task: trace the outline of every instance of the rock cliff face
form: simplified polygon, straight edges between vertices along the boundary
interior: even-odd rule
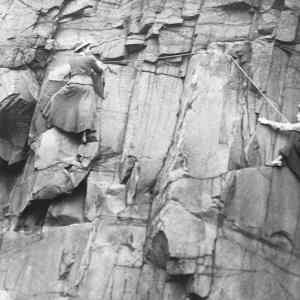
[[[0,5],[1,26],[0,47],[0,300],[181,300],[298,300],[300,293],[300,182],[286,166],[280,169],[265,167],[264,162],[273,158],[286,141],[286,137],[258,124],[258,116],[280,121],[280,117],[264,99],[262,92],[273,100],[275,105],[291,122],[295,122],[295,106],[300,103],[300,2],[296,0],[63,0],[1,0]],[[48,126],[42,112],[53,95],[66,83],[65,70],[72,51],[80,42],[90,42],[93,53],[113,69],[105,71],[104,99],[99,98],[97,105],[97,131],[94,139],[83,145],[78,137]],[[255,85],[246,78],[241,69],[247,73]]]

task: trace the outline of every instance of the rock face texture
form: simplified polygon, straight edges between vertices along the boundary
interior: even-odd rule
[[[279,168],[264,167],[264,162],[273,159],[288,137],[258,124],[258,117],[283,121],[262,95],[267,95],[290,122],[294,122],[296,107],[300,102],[300,4],[298,0],[106,0],[1,0],[0,6],[0,300],[7,300],[238,300],[297,300],[300,296],[300,181],[287,167]],[[68,59],[80,43],[90,43],[91,51],[111,68],[104,71],[104,98],[97,99],[96,118],[96,131],[93,138],[84,143],[76,136],[49,125],[42,112],[52,98],[67,82]]]

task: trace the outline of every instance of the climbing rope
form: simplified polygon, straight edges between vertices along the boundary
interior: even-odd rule
[[[234,64],[251,83],[256,89],[263,98],[285,122],[289,122],[288,118],[281,112],[279,110],[276,106],[276,102],[266,95],[258,86],[254,81],[248,74],[234,58],[234,57],[228,54],[224,54],[228,59],[234,63]],[[183,57],[188,56],[192,56],[198,54],[203,53],[203,49],[202,51],[189,52],[180,54],[169,55],[158,58],[158,60],[164,60],[170,58]],[[103,62],[107,63],[116,63],[117,61],[112,61],[107,60]],[[145,59],[137,59],[134,61],[145,61]],[[118,61],[120,62],[130,62],[130,60],[121,60],[123,61]]]
[[[252,84],[261,95],[272,108],[281,116],[284,121],[289,122],[289,121],[283,113],[279,111],[274,103],[275,103],[274,101],[267,96],[265,94],[257,85],[254,81],[240,65],[235,61],[233,57],[227,54],[227,55],[232,61],[235,65],[243,74]]]

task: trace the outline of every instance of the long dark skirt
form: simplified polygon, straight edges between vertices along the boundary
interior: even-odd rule
[[[289,140],[286,146],[279,151],[280,154],[284,157],[284,161],[285,161],[288,167],[298,178],[300,181],[300,132],[292,132],[290,135]]]
[[[96,112],[97,100],[97,96],[92,85],[72,83],[64,85],[57,93],[53,95],[48,104],[43,110],[43,114],[50,124],[66,132],[79,133],[87,130],[94,131],[95,129]]]

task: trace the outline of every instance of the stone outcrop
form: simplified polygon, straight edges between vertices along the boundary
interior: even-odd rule
[[[300,31],[299,27],[300,5],[298,0],[106,0],[57,0],[45,1],[5,0],[0,3],[0,282],[0,300],[188,300],[202,299],[213,300],[297,300],[300,292],[300,182],[287,166],[279,169],[264,166],[265,161],[273,159],[288,137],[258,124],[258,116],[282,122],[281,116],[265,101],[265,94],[290,122],[294,122],[296,107],[300,102]],[[80,136],[51,126],[43,113],[52,98],[68,81],[68,60],[80,43],[89,43],[92,53],[110,68],[104,71],[104,98],[97,98],[95,114],[96,131],[83,143]]]

